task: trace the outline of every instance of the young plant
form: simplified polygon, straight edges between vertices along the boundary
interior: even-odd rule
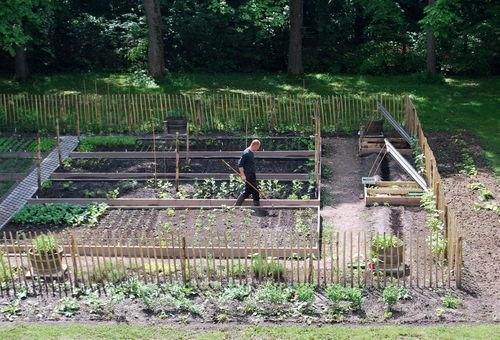
[[[360,289],[355,287],[351,288],[352,287],[344,287],[339,284],[328,285],[325,291],[325,294],[328,299],[336,304],[343,301],[349,303],[347,309],[353,310],[357,310],[361,309],[362,299],[362,293]]]
[[[2,312],[6,318],[10,321],[14,321],[17,317],[21,315],[20,301],[21,300],[16,298],[11,302],[6,305],[2,310]]]
[[[285,269],[283,265],[272,260],[267,260],[266,258],[259,256],[255,256],[252,260],[252,270],[255,277],[268,277],[273,278],[280,281],[283,277]]]
[[[106,193],[106,197],[109,199],[117,199],[120,193],[119,190],[119,188],[114,188],[116,189],[111,190]]]
[[[68,317],[73,317],[79,311],[80,307],[77,300],[74,298],[64,297],[66,298],[61,299],[57,308],[57,312],[61,315]]]
[[[295,287],[294,292],[296,299],[301,302],[305,302],[309,303],[313,301],[315,292],[315,286],[310,284],[302,284]]]
[[[48,189],[52,188],[53,184],[51,180],[46,180],[42,182],[41,187],[43,189]]]
[[[447,308],[454,309],[458,308],[462,303],[462,301],[458,298],[453,297],[451,294],[452,293],[449,293],[443,297],[442,300],[442,305]]]
[[[409,293],[405,288],[392,285],[389,285],[383,289],[383,299],[387,305],[389,311],[393,311],[392,310],[394,306],[399,300],[408,298],[409,297]]]
[[[37,237],[32,241],[32,249],[33,253],[41,257],[50,256],[57,251],[58,247],[58,245],[56,239],[51,235],[41,235]]]

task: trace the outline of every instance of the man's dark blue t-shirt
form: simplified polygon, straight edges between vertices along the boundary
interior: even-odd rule
[[[253,175],[251,174],[255,175],[256,171],[255,161],[254,154],[248,147],[247,149],[245,149],[238,163],[238,168],[243,168],[246,176]]]

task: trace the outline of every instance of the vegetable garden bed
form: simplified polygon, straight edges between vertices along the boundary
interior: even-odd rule
[[[421,198],[424,192],[424,191],[415,181],[378,181],[373,184],[366,185],[364,189],[365,202],[366,206],[375,205],[381,205],[385,204],[394,205],[419,206],[421,203]]]
[[[178,240],[166,239],[163,235],[170,233],[182,234],[191,245],[205,245],[204,239],[229,240],[234,247],[252,246],[289,246],[291,239],[318,239],[321,232],[320,227],[319,208],[260,208],[268,213],[264,216],[256,215],[253,209],[241,207],[203,208],[177,209],[173,208],[161,209],[111,209],[103,205],[74,206],[76,205],[28,205],[19,212],[3,231],[23,234],[37,232],[63,233],[67,231],[77,232],[81,235],[103,235],[102,244],[112,239],[111,235],[119,233],[124,244],[134,244],[140,241],[142,234],[157,235],[156,244],[171,244]],[[69,215],[73,216],[70,220]]]

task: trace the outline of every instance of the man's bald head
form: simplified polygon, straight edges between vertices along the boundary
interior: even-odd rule
[[[251,143],[249,147],[250,148],[252,152],[258,151],[261,145],[261,143],[258,139],[254,139]]]

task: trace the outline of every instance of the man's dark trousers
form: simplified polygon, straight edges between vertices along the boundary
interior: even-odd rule
[[[253,205],[255,206],[259,206],[260,204],[260,199],[259,192],[256,190],[257,186],[257,182],[256,175],[254,174],[248,174],[247,176],[246,174],[245,190],[239,196],[236,202],[235,206],[241,206],[244,200],[249,197],[252,196],[253,200]]]

